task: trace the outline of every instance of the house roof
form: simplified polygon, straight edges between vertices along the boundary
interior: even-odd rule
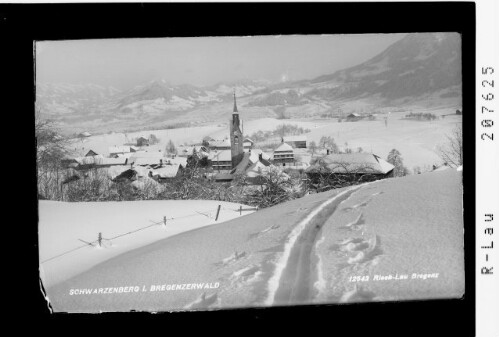
[[[217,140],[213,140],[215,141],[209,141],[209,147],[224,147],[231,146],[231,144],[230,140],[221,140],[223,141]]]
[[[209,159],[213,161],[231,161],[232,159],[232,157],[231,150],[224,150],[214,153],[210,153]]]
[[[127,158],[125,157],[120,157],[116,158],[96,158],[95,161],[95,165],[99,166],[114,165],[126,165],[127,163]]]
[[[348,117],[362,117],[357,113],[352,113],[347,116]]]
[[[177,156],[174,158],[165,158],[166,163],[168,163],[168,162],[172,164],[179,164],[185,167],[187,164],[187,158],[183,157],[179,157]]]
[[[133,156],[129,158],[129,163],[133,163],[133,165],[138,165],[142,166],[147,165],[151,165],[160,164],[162,159],[164,163],[166,161],[161,157],[144,157],[134,158]]]
[[[115,153],[129,153],[133,151],[131,150],[137,150],[137,148],[136,147],[128,146],[110,146],[108,150],[110,154]]]
[[[136,151],[138,152],[134,152],[130,158],[132,159],[139,158],[163,158],[163,152],[159,151],[154,151],[150,152],[146,151]]]
[[[307,137],[304,135],[299,135],[295,136],[291,136],[283,137],[283,141],[286,142],[292,142],[303,141],[307,141]]]
[[[91,165],[95,164],[96,160],[99,159],[103,159],[103,156],[101,155],[98,155],[94,156],[90,156],[80,157],[74,158],[79,165]]]
[[[86,154],[85,156],[92,156],[92,152],[93,154],[94,155],[98,155],[98,153],[90,149]]]
[[[282,152],[293,151],[293,149],[290,145],[285,143],[281,143],[281,145],[273,151],[276,152]]]
[[[164,165],[159,168],[155,169],[151,171],[153,176],[158,176],[161,178],[172,178],[176,176],[179,170],[180,166],[179,164],[173,164],[171,165]]]
[[[393,170],[394,166],[376,155],[368,153],[352,153],[350,154],[331,154],[322,158],[315,164],[306,169],[306,172],[315,172],[320,171],[326,168],[330,171],[336,173],[378,173],[385,174]]]
[[[271,156],[264,152],[260,149],[252,149],[251,152],[252,159],[251,159],[254,162],[258,161],[260,153],[262,155],[262,159],[267,160],[267,161],[271,159]],[[255,159],[252,158],[257,158]]]

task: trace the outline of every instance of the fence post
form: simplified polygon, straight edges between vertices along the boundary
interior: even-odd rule
[[[242,215],[242,205],[240,205],[240,209],[239,212],[240,210],[240,215]]]
[[[167,220],[165,215],[163,221],[165,228],[166,226],[166,224]]]
[[[219,214],[221,207],[221,205],[218,205],[216,216],[215,221],[219,220],[218,219]]]
[[[100,231],[98,234],[98,243],[101,248],[102,245],[102,234]]]

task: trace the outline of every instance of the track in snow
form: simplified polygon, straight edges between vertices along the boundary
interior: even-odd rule
[[[324,223],[336,210],[341,203],[349,198],[352,194],[364,185],[351,188],[336,195],[322,204],[312,212],[300,223],[296,227],[290,235],[286,244],[284,253],[277,265],[275,273],[269,282],[269,295],[267,299],[267,304],[278,305],[308,303],[314,296],[314,286],[317,276],[317,263],[314,253],[313,255],[315,243]]]

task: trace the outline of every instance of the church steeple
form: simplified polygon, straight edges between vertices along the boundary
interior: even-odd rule
[[[232,118],[230,125],[231,152],[232,168],[235,168],[241,161],[244,155],[243,140],[242,125],[239,114],[237,108],[235,89],[234,90],[234,104]]]
[[[236,97],[235,88],[234,91],[234,95],[233,93],[234,99],[234,104],[233,111],[234,113],[238,113],[236,101]]]

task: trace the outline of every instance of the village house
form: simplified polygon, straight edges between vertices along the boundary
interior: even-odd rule
[[[136,145],[139,147],[145,146],[149,146],[149,139],[147,137],[141,136],[139,137],[138,137],[136,141]]]
[[[92,136],[88,131],[84,131],[86,132],[79,133],[78,136],[80,138],[86,138]]]
[[[290,144],[285,143],[281,143],[279,147],[274,150],[272,158],[272,162],[274,165],[281,166],[288,166],[294,164],[294,151]]]
[[[329,154],[319,159],[316,163],[305,170],[306,173],[312,184],[318,183],[323,178],[341,178],[350,181],[371,181],[391,177],[393,173],[394,166],[376,155],[369,153],[350,153],[348,154]]]
[[[232,157],[230,149],[228,150],[219,151],[215,152],[211,152],[208,158],[211,162],[211,166],[214,171],[219,171],[217,172],[226,171],[230,171],[232,168]]]
[[[258,149],[256,149],[250,152],[245,152],[242,159],[235,168],[232,168],[229,172],[216,174],[213,179],[218,182],[230,182],[237,176],[244,177],[246,183],[251,184],[260,184],[262,175],[266,174],[271,168],[275,168],[270,161],[270,156]]]
[[[347,114],[346,121],[357,121],[363,118],[362,116],[357,113],[350,113],[348,116]]]
[[[283,143],[287,143],[288,144],[294,148],[307,148],[307,137],[304,135],[298,135],[296,136],[292,136],[282,137],[281,139]]]

